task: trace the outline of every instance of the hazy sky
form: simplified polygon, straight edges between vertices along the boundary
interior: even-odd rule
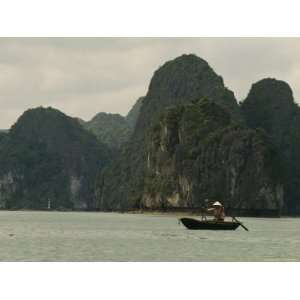
[[[1,113],[0,128],[9,128],[26,109],[41,106],[51,106],[59,109],[71,116],[77,116],[89,121],[99,111],[118,113],[125,115],[138,97],[145,95],[153,72],[166,61],[174,58],[184,53],[194,53],[206,60],[218,74],[222,76],[226,86],[234,92],[238,100],[244,99],[248,92],[252,83],[266,77],[274,77],[288,82],[293,89],[295,98],[300,100],[300,38],[167,38],[10,38],[0,38],[0,107]]]

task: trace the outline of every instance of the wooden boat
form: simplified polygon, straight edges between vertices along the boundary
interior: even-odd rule
[[[205,220],[201,221],[196,219],[190,218],[181,218],[180,220],[185,227],[192,230],[235,230],[242,224],[238,222],[228,221],[224,221],[220,222],[220,221],[209,220]]]

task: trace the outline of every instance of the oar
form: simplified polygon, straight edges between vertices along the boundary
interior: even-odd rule
[[[249,231],[247,227],[243,225],[244,224],[239,221],[234,217],[231,218],[236,221],[238,223],[247,231]]]

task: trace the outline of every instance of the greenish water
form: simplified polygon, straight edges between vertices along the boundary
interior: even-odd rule
[[[300,261],[300,219],[296,218],[267,219],[257,218],[240,218],[251,231],[247,232],[240,227],[235,231],[190,231],[179,225],[176,216],[169,215],[160,216],[129,214],[72,212],[50,212],[0,211],[0,261]]]

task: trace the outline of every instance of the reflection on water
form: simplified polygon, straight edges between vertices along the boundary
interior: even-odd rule
[[[251,231],[247,232],[240,227],[235,231],[190,231],[179,225],[176,215],[158,216],[131,214],[74,212],[16,212],[0,211],[0,261],[7,261],[300,261],[300,219],[294,218],[269,219],[255,218],[241,218]]]

